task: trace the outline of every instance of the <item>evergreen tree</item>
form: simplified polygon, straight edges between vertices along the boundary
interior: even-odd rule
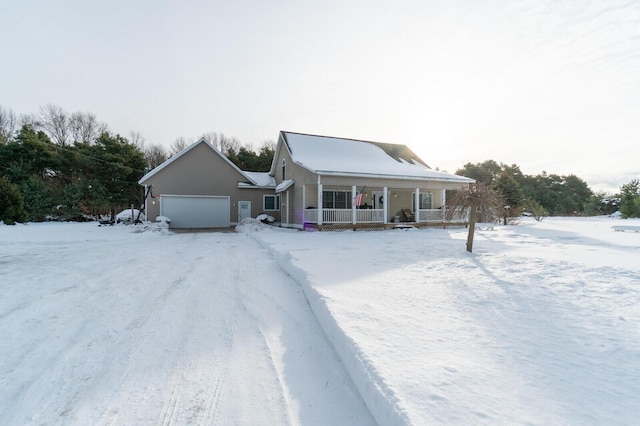
[[[506,171],[501,171],[492,188],[503,196],[504,204],[501,216],[502,216],[504,225],[507,225],[509,217],[515,217],[520,216],[522,209],[521,209],[524,197],[520,186],[514,177]]]
[[[141,189],[137,182],[144,174],[146,162],[143,152],[125,138],[118,135],[113,136],[108,133],[103,133],[93,145],[87,146],[81,153],[88,159],[84,175],[85,179],[84,184],[88,190],[95,186],[88,181],[98,181],[106,196],[101,201],[99,198],[89,199],[90,203],[85,203],[85,206],[96,203],[100,201],[104,203],[101,207],[127,207],[131,204],[138,205],[141,199]],[[88,191],[89,196],[95,193]]]
[[[35,176],[31,176],[20,185],[21,192],[24,199],[24,205],[27,215],[27,220],[32,221],[43,221],[52,210],[53,204],[53,198],[51,190],[45,183],[43,180]]]
[[[640,180],[635,179],[628,183],[621,186],[621,194],[620,211],[623,218],[640,217]]]
[[[13,224],[24,221],[27,215],[24,209],[24,201],[22,196],[18,187],[14,184],[5,176],[0,177],[0,221],[2,221],[6,224]]]

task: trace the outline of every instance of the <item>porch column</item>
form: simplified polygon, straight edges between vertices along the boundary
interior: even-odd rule
[[[145,184],[144,187],[144,195],[145,193],[144,202],[144,207],[145,217],[147,221],[150,221],[149,215],[148,204],[148,195],[150,195],[148,191],[148,185]]]
[[[305,214],[306,210],[306,185],[303,184],[302,187],[302,221],[303,227],[306,220]]]
[[[383,189],[383,218],[384,224],[388,224],[388,208],[389,210],[388,201],[388,196],[387,198],[388,192],[388,188],[385,186]]]
[[[356,207],[354,202],[356,197],[356,187],[354,184],[352,187],[352,224],[356,225]]]
[[[321,185],[320,180],[318,177],[318,185],[317,206],[318,204],[317,213],[318,213],[317,222],[318,226],[323,224],[323,219],[322,198],[322,183]]]
[[[442,221],[444,222],[446,219],[446,189],[442,189],[441,192],[441,209]]]
[[[420,197],[419,188],[416,188],[415,191],[415,213],[414,211],[415,219],[415,223],[419,223],[420,202]]]
[[[289,193],[290,193],[289,189],[287,189],[286,194],[286,223],[289,224],[290,222],[290,221],[289,214],[290,216]]]

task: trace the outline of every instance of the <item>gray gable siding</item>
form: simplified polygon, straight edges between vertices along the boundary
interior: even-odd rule
[[[141,182],[147,185],[152,185],[152,192],[156,195],[193,195],[230,196],[230,217],[232,224],[237,222],[238,212],[237,202],[242,201],[251,201],[251,217],[256,217],[263,210],[263,194],[273,194],[273,190],[256,188],[238,188],[238,182],[248,182],[247,177],[231,164],[217,152],[205,143],[199,143],[154,174],[150,174]],[[160,214],[159,202],[153,203],[153,199],[147,201],[148,217],[152,221]],[[278,212],[267,212],[279,220]]]

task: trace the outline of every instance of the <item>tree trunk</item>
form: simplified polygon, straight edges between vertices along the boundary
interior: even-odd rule
[[[468,252],[472,252],[474,233],[475,232],[476,214],[475,207],[471,207],[470,209],[469,218],[469,227],[466,248]]]

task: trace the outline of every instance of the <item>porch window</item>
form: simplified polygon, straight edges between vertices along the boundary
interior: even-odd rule
[[[323,204],[323,208],[332,209],[351,209],[352,202],[351,198],[352,194],[351,191],[323,191],[323,197],[322,195]]]
[[[263,198],[263,210],[266,211],[275,211],[280,210],[280,196],[278,195],[264,195]]]
[[[432,194],[428,192],[424,192],[426,193],[420,193],[420,208],[421,210],[432,209],[432,204],[433,206],[432,199]],[[412,195],[412,210],[415,210],[415,192],[413,192]]]

